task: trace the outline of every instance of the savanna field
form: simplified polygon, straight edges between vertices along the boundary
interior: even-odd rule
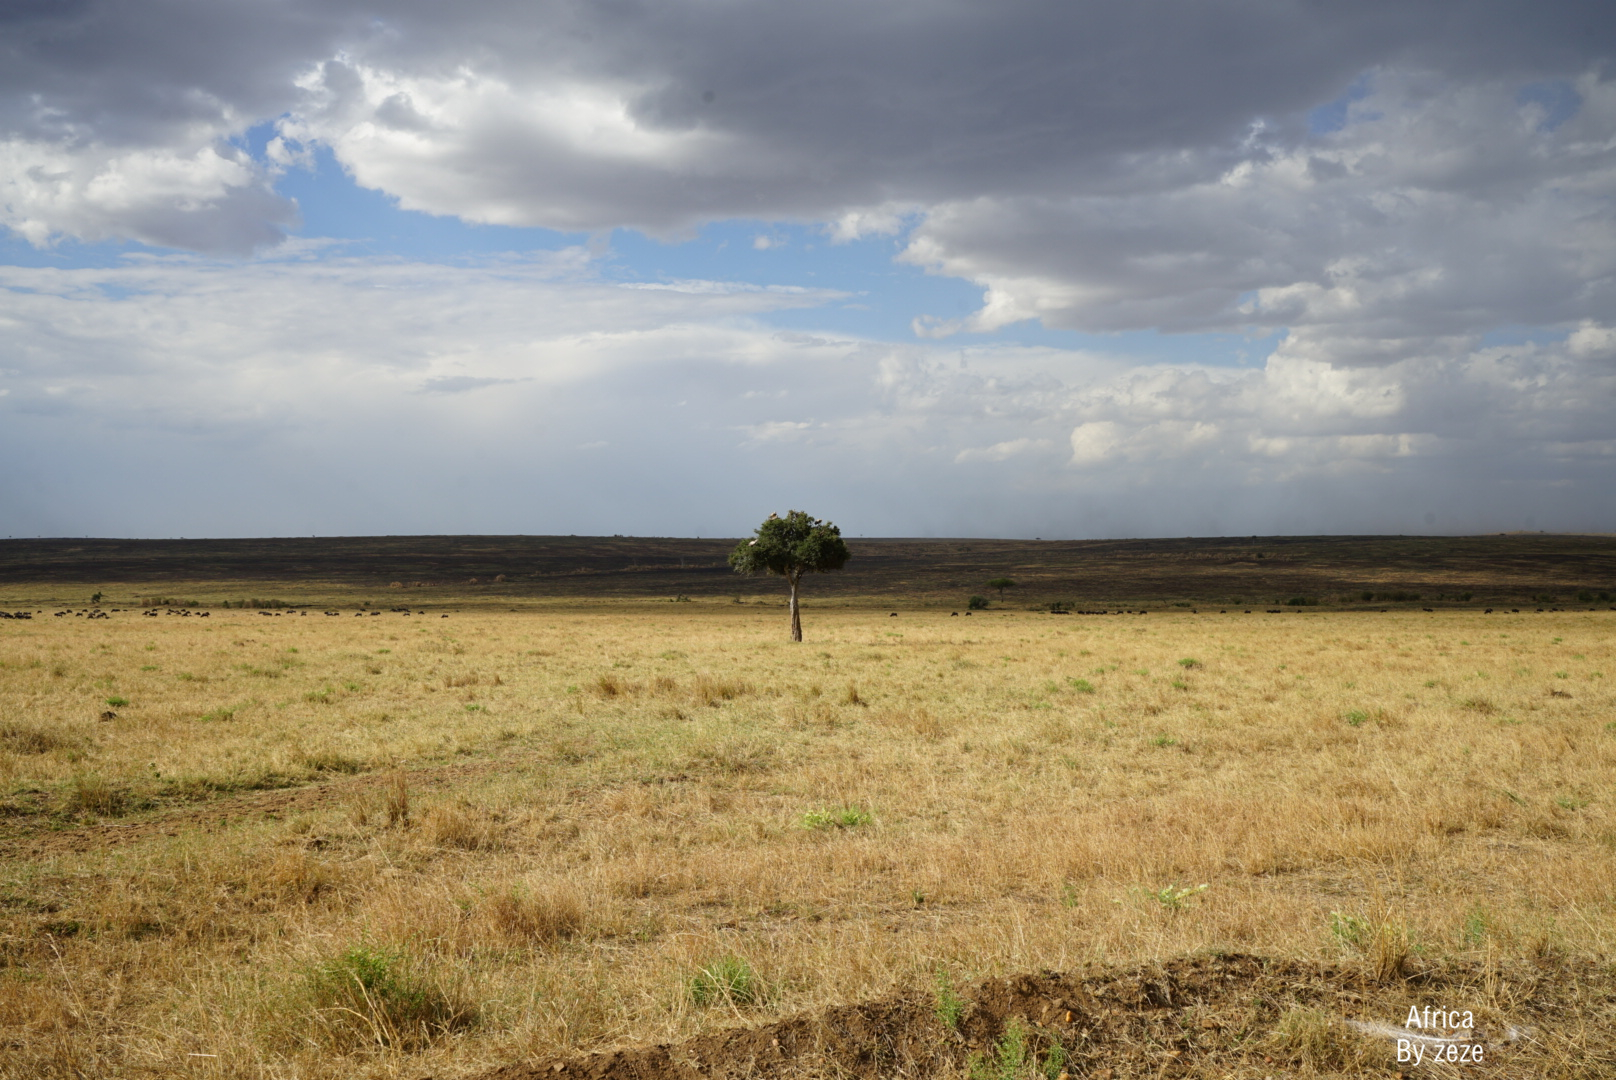
[[[0,627],[0,1077],[267,1077],[767,1076],[1616,1076],[1616,812],[1616,611],[1153,609],[1147,614],[1053,615],[999,603],[980,611],[815,605],[810,590],[803,645],[791,645],[779,603],[535,602],[363,616],[209,608],[209,614],[35,615]],[[1486,1062],[1397,1063],[1391,1045],[1344,1022],[1403,1025],[1409,1006],[1470,1010],[1489,1043]]]

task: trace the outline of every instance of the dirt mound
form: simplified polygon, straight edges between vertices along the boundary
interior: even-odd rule
[[[1158,966],[1088,976],[1048,972],[986,981],[961,990],[960,1010],[952,1027],[934,995],[917,993],[845,1006],[756,1027],[721,1030],[681,1043],[621,1049],[572,1058],[506,1066],[479,1075],[476,1080],[702,1080],[845,1078],[868,1079],[964,1077],[970,1070],[997,1077],[1268,1077],[1280,1074],[1358,1076],[1616,1076],[1616,1058],[1606,1040],[1586,1044],[1586,1032],[1616,1030],[1616,973],[1588,962],[1558,961],[1501,970],[1452,963],[1388,985],[1376,985],[1357,970],[1240,955],[1183,958]],[[1470,1009],[1478,1019],[1473,1038],[1486,1049],[1482,1061],[1444,1073],[1397,1063],[1393,1043],[1356,1034],[1342,1018],[1402,1024],[1411,1005]]]

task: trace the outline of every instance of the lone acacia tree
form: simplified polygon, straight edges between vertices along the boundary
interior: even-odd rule
[[[791,641],[802,642],[798,592],[799,581],[805,573],[839,570],[849,560],[850,554],[837,526],[811,517],[804,512],[792,510],[784,518],[772,513],[758,528],[753,538],[742,541],[730,555],[729,562],[738,573],[749,574],[768,573],[786,577],[790,590]]]

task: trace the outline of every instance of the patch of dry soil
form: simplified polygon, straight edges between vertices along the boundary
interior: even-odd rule
[[[759,1026],[716,1031],[682,1043],[624,1048],[577,1057],[507,1065],[478,1075],[475,1080],[705,1080],[844,1078],[866,1080],[964,1077],[974,1058],[999,1066],[999,1044],[1013,1022],[1025,1030],[1029,1057],[1017,1077],[1029,1076],[1057,1041],[1065,1050],[1064,1076],[1075,1078],[1252,1078],[1296,1075],[1410,1077],[1614,1077],[1616,1065],[1609,1034],[1616,1030],[1616,975],[1609,965],[1560,959],[1500,969],[1450,963],[1380,986],[1358,970],[1241,955],[1187,957],[1157,966],[1084,975],[1048,973],[985,981],[961,990],[965,1008],[953,1030],[939,1018],[935,997],[918,993],[848,1005]],[[1360,1036],[1340,1021],[1347,1018],[1402,1025],[1410,1005],[1471,1009],[1479,1018],[1474,1037],[1486,1047],[1483,1063],[1458,1066],[1397,1063],[1392,1042]]]

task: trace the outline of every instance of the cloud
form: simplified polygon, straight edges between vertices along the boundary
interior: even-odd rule
[[[985,286],[984,306],[966,320],[919,320],[916,332],[936,338],[1035,318],[1050,326],[1092,331],[1290,329],[1289,353],[1353,367],[1465,355],[1491,327],[1506,325],[1554,326],[1609,318],[1616,309],[1616,220],[1608,212],[1609,191],[1616,190],[1616,84],[1586,73],[1576,83],[1578,110],[1550,130],[1508,83],[1456,86],[1425,78],[1382,73],[1349,109],[1339,131],[1294,143],[1256,136],[1234,162],[1203,152],[1202,167],[1183,167],[1184,156],[1138,164],[1141,175],[1179,179],[1141,185],[1137,190],[1063,196],[986,196],[934,206],[908,239],[905,260]]]
[[[40,529],[161,529],[176,488],[195,485],[192,532],[252,532],[290,524],[407,531],[413,526],[672,532],[746,526],[759,489],[898,532],[1083,533],[1417,528],[1428,511],[1445,527],[1522,527],[1527,519],[1606,527],[1616,352],[1616,83],[1610,78],[1616,9],[1607,4],[1258,0],[1155,0],[1117,5],[890,3],[613,5],[475,0],[460,4],[67,2],[0,9],[0,224],[32,244],[120,238],[247,261],[154,257],[99,271],[0,269],[0,453],[27,466],[0,473],[0,499]],[[847,298],[849,292],[693,278],[618,286],[594,276],[598,249],[453,266],[373,259],[294,238],[299,209],[276,186],[319,152],[402,207],[474,222],[591,231],[630,226],[677,239],[708,220],[737,219],[772,246],[775,221],[814,223],[834,243],[895,236],[907,263],[981,286],[977,312],[915,313],[916,342],[782,331],[788,313]],[[1029,321],[1087,333],[1257,331],[1279,343],[1247,368],[1145,363],[1099,352],[986,345],[970,335]]]
[[[328,146],[359,183],[389,193],[405,207],[482,222],[593,230],[628,225],[673,235],[705,220],[738,217],[828,222],[837,238],[893,233],[911,215],[969,200],[1059,200],[1208,183],[1248,160],[1247,142],[1299,147],[1308,111],[1343,94],[1365,70],[1424,73],[1439,84],[1543,87],[1607,61],[1616,18],[1604,4],[1564,4],[1532,9],[1451,0],[1417,5],[1380,0],[1324,8],[1294,0],[1162,0],[1097,9],[1019,0],[972,6],[905,0],[876,9],[848,0],[804,6],[676,0],[646,8],[472,0],[454,6],[301,0],[265,6],[162,0],[136,7],[85,2],[11,9],[0,71],[0,135],[16,143],[15,160],[68,155],[74,175],[101,176],[112,162],[152,155],[186,161],[263,123],[281,128],[257,179],[293,162],[310,142]],[[89,195],[34,201],[21,216],[34,234],[101,235],[98,229],[188,246],[253,243],[285,224],[286,204],[241,205],[217,198],[218,181],[195,180],[163,205],[213,222],[185,230],[154,230],[137,211],[95,219]],[[1520,104],[1540,128],[1558,119],[1561,97],[1537,90]],[[1296,159],[1318,180],[1350,166],[1326,152]],[[156,184],[131,205],[162,196]]]
[[[975,461],[992,462],[1002,462],[1016,456],[1048,449],[1052,445],[1049,439],[1033,439],[1024,437],[1000,442],[987,447],[975,448],[967,448],[958,452],[954,458],[956,464]]]
[[[421,391],[431,393],[462,393],[491,386],[514,384],[525,380],[521,379],[468,376],[441,376],[427,379],[421,385]]]
[[[119,150],[98,144],[71,146],[11,138],[0,142],[0,222],[38,247],[65,235],[79,240],[132,239],[155,245],[220,254],[242,254],[279,243],[299,220],[294,204],[272,192],[267,172],[238,149],[214,140],[197,145]]]
[[[759,492],[821,511],[865,533],[1080,535],[1423,529],[1406,508],[1435,509],[1442,529],[1524,528],[1525,518],[1605,528],[1616,460],[1607,415],[1616,380],[1608,355],[1569,341],[1477,348],[1456,359],[1351,367],[1296,354],[1287,338],[1260,367],[1136,366],[1117,356],[1005,345],[900,345],[829,334],[780,333],[763,321],[770,313],[834,301],[835,293],[629,288],[597,280],[566,257],[452,266],[326,256],[224,264],[195,258],[147,258],[105,270],[0,268],[0,454],[18,465],[0,475],[0,493],[18,532],[186,534],[454,531],[703,533],[748,527]]]

